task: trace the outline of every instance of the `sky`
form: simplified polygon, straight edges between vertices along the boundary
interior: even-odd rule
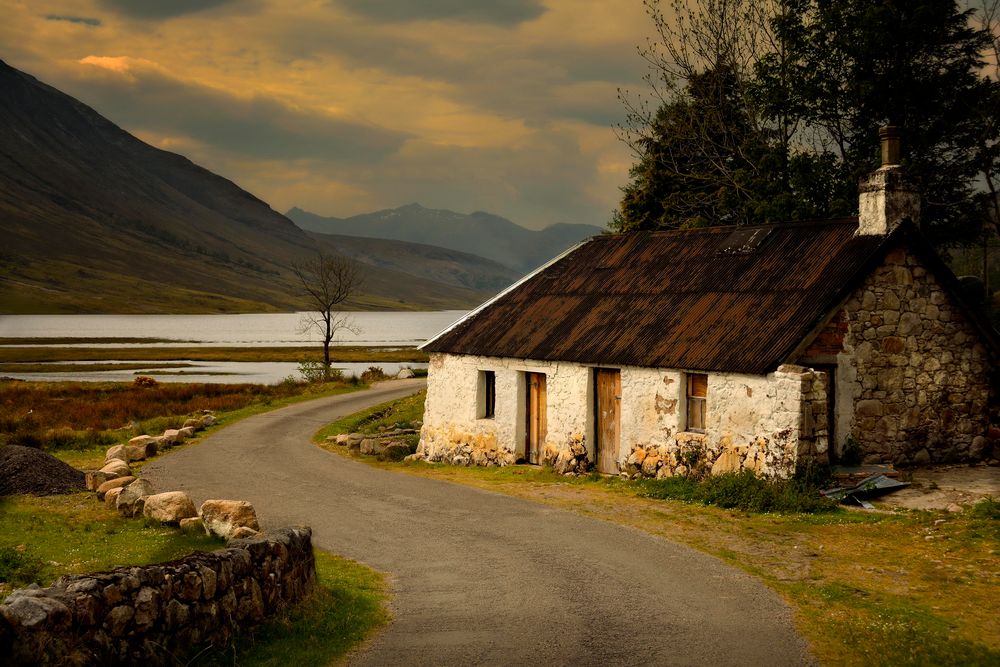
[[[0,0],[0,59],[77,98],[148,143],[181,154],[230,179],[283,212],[295,206],[323,215],[342,217],[412,203],[465,213],[483,209],[535,229],[562,221],[605,225],[617,203],[632,157],[613,129],[625,117],[617,89],[642,90],[645,67],[635,48],[653,32],[639,0],[117,0]]]

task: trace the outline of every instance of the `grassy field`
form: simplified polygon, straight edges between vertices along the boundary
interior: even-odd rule
[[[221,548],[223,541],[201,535],[193,535],[138,519],[123,519],[89,493],[46,497],[16,496],[0,499],[0,602],[14,589],[33,583],[44,585],[65,574],[102,571],[125,565],[139,565],[176,559],[195,551]],[[117,429],[107,427],[133,415],[145,415],[145,426],[172,424],[204,405],[214,405],[222,423],[211,431],[242,418],[302,400],[364,388],[358,383],[330,383],[318,386],[264,387],[252,385],[164,385],[138,388],[131,385],[95,385],[74,383],[0,383],[0,405],[6,412],[5,424],[13,423],[10,414],[25,414],[25,405],[39,406],[30,413],[44,428],[66,413],[88,422],[95,433],[111,434],[120,441],[139,428]],[[193,657],[190,664],[296,665],[326,665],[338,659],[390,619],[386,606],[388,594],[383,576],[369,567],[317,550],[318,587],[314,594],[300,605],[258,627],[246,630],[234,648],[204,650]],[[47,441],[48,449],[76,467],[94,467],[104,460],[104,445],[79,448],[80,442]]]
[[[633,527],[707,552],[758,577],[780,593],[793,608],[798,628],[808,640],[821,664],[866,667],[872,665],[1000,665],[1000,515],[1000,502],[986,501],[961,513],[914,511],[857,511],[840,508],[820,513],[743,512],[692,501],[660,499],[652,492],[664,485],[594,475],[574,478],[560,476],[540,467],[469,468],[421,463],[389,463],[349,453],[347,448],[325,443],[324,436],[361,426],[373,430],[417,415],[420,399],[410,398],[397,405],[385,404],[363,413],[340,420],[318,432],[316,441],[326,448],[382,468],[469,485],[545,503],[571,511]]]
[[[63,574],[102,571],[125,565],[138,565],[171,560],[198,550],[210,550],[222,547],[222,541],[202,535],[187,535],[169,527],[148,525],[139,519],[125,519],[108,509],[90,492],[69,495],[41,497],[19,496],[0,498],[0,598],[5,597],[13,588],[33,583],[47,585]]]
[[[142,386],[132,383],[87,383],[65,382],[56,383],[0,381],[0,446],[6,443],[40,447],[78,468],[93,467],[103,461],[106,448],[142,434],[157,434],[168,428],[178,428],[190,416],[205,410],[213,411],[221,423],[230,423],[245,416],[303,400],[361,389],[365,386],[357,382],[346,381],[321,384],[283,383],[276,385],[232,384],[186,384],[164,383],[153,386]]]
[[[122,347],[92,348],[59,347],[55,346],[0,347],[0,366],[7,372],[18,372],[10,364],[25,363],[126,360],[131,361],[185,361],[288,362],[315,361],[322,360],[322,351],[318,345],[297,347],[186,347],[182,346],[149,348]],[[427,362],[428,354],[414,348],[371,347],[360,346],[331,346],[331,360],[338,362]]]

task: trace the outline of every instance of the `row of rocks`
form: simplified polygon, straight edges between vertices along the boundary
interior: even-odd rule
[[[140,516],[165,524],[177,526],[186,531],[201,531],[224,539],[254,537],[260,530],[255,511],[249,502],[237,500],[206,500],[198,510],[186,492],[174,491],[156,493],[151,482],[135,475],[129,464],[155,456],[160,451],[193,436],[196,431],[217,423],[213,415],[207,414],[199,418],[188,419],[181,429],[167,429],[162,436],[143,435],[131,439],[127,444],[115,445],[106,451],[105,465],[99,470],[85,472],[85,481],[88,489],[94,491],[109,509],[114,509],[125,518]]]
[[[352,450],[358,450],[361,454],[376,457],[380,460],[399,461],[413,454],[416,449],[416,445],[406,441],[401,437],[416,435],[419,431],[409,428],[396,428],[375,434],[365,434],[357,432],[326,437],[327,441]]]

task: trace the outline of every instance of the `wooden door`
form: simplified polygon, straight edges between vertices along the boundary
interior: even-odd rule
[[[546,375],[539,373],[526,373],[527,394],[526,399],[526,430],[525,459],[530,463],[538,465],[541,461],[541,449],[544,444],[547,432],[547,424],[546,413],[547,407],[546,384]]]
[[[595,372],[595,402],[596,468],[599,473],[615,474],[619,472],[618,464],[620,431],[620,421],[621,375],[619,370],[597,368]]]

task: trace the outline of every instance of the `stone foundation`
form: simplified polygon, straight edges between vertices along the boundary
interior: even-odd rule
[[[11,594],[0,608],[0,652],[6,664],[135,664],[163,665],[186,664],[185,657],[207,644],[221,645],[231,640],[237,632],[304,598],[314,588],[315,570],[310,528],[285,529],[263,537],[230,541],[226,548],[210,553],[197,553],[170,563],[137,567],[125,567],[101,574],[64,576],[50,587],[21,589]]]
[[[463,466],[474,465],[490,467],[512,465],[515,461],[514,453],[497,445],[496,435],[486,433],[475,433],[447,428],[435,428],[425,425],[421,431],[421,438],[414,458],[433,463],[444,463]]]
[[[542,451],[542,464],[551,466],[557,474],[573,475],[586,473],[594,466],[589,457],[585,437],[580,434],[574,434],[568,438],[568,443],[557,445],[548,441]]]

